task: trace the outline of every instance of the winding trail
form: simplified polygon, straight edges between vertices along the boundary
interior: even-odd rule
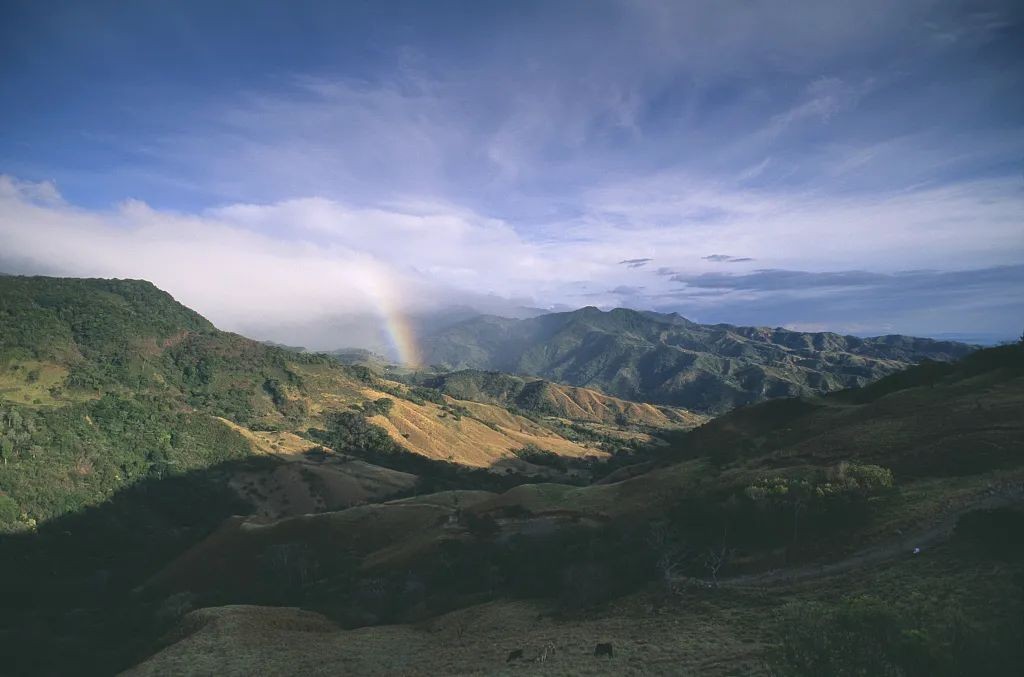
[[[877,565],[901,557],[912,556],[913,549],[917,547],[923,548],[947,540],[952,534],[959,517],[971,511],[1001,507],[1024,501],[1024,485],[1014,485],[989,492],[946,514],[936,523],[927,528],[862,550],[835,562],[805,565],[788,569],[775,569],[763,572],[718,579],[718,587],[745,588],[792,584],[841,574],[855,569]]]

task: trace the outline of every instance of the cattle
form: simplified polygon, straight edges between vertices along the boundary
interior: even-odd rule
[[[524,658],[523,657],[523,649],[517,649],[509,652],[506,662],[507,663]]]
[[[599,643],[595,645],[594,654],[595,657],[606,656],[610,658],[614,656],[612,643]]]

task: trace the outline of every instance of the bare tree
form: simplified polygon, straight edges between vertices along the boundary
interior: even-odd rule
[[[658,577],[668,594],[674,594],[678,592],[677,581],[680,571],[690,554],[687,548],[679,542],[666,522],[656,522],[651,525],[651,529],[647,539],[648,544],[657,555],[655,562],[655,567]]]
[[[723,531],[722,541],[720,547],[709,547],[704,559],[704,565],[711,575],[714,588],[719,586],[718,576],[720,571],[733,557],[735,550],[727,547],[727,532]]]

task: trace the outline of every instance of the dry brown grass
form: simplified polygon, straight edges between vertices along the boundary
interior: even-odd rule
[[[177,642],[125,674],[135,676],[172,674],[433,675],[509,675],[526,673],[552,675],[692,674],[717,675],[757,672],[764,646],[762,633],[734,609],[704,605],[700,613],[677,609],[656,609],[646,595],[636,595],[599,612],[560,619],[544,604],[520,601],[499,601],[455,611],[422,624],[381,626],[342,631],[317,614],[296,609],[237,606],[197,610],[184,619]],[[594,657],[594,645],[599,642],[612,642],[615,654],[611,659]],[[508,653],[519,648],[524,659],[507,664]],[[547,646],[547,658],[539,660]]]
[[[621,416],[625,416],[632,424],[667,429],[673,428],[688,429],[699,425],[709,418],[684,409],[669,407],[661,407],[649,404],[629,401],[605,395],[591,389],[568,386],[551,383],[545,393],[550,405],[566,419],[596,423],[613,423]]]
[[[394,405],[387,417],[378,415],[371,418],[371,422],[384,428],[395,441],[411,451],[433,459],[451,461],[474,467],[490,467],[501,461],[515,458],[513,450],[532,444],[542,449],[567,457],[607,456],[606,452],[586,447],[562,438],[550,430],[528,419],[514,415],[498,406],[456,401],[470,411],[471,415],[457,418],[431,402],[419,405],[407,400],[393,399]],[[386,393],[366,388],[362,394],[364,400],[388,397]]]

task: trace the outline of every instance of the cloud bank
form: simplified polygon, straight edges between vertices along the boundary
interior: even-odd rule
[[[149,279],[226,328],[270,335],[277,325],[305,325],[340,316],[373,316],[385,302],[408,314],[429,313],[455,305],[473,305],[497,312],[519,305],[574,307],[593,304],[683,311],[700,320],[767,323],[814,322],[840,330],[937,332],[979,327],[979,314],[961,315],[966,298],[973,298],[972,309],[996,309],[1007,322],[980,322],[989,330],[1015,331],[1006,310],[1020,307],[1021,266],[1017,264],[1019,223],[1014,204],[984,197],[999,185],[979,185],[970,190],[943,191],[829,208],[832,223],[851,223],[871,212],[871,227],[854,229],[860,235],[839,244],[820,237],[819,219],[802,203],[774,202],[756,217],[756,230],[741,212],[704,229],[645,224],[640,215],[628,228],[603,217],[600,207],[585,218],[587,235],[556,243],[530,239],[505,222],[451,206],[418,204],[365,209],[317,197],[271,204],[237,204],[191,213],[158,210],[138,201],[127,201],[106,210],[86,209],[65,203],[54,186],[1,177],[0,182],[0,269],[11,272]],[[761,262],[785,264],[833,261],[836,271],[765,267],[738,274],[734,268],[751,263],[693,254],[698,244],[738,242]],[[618,257],[623,244],[641,239],[674,265],[671,269],[646,270]],[[901,271],[951,259],[970,260],[991,264],[972,271]],[[958,213],[989,225],[974,231],[971,250],[962,247]],[[867,259],[879,262],[875,272],[852,268]],[[317,347],[330,347],[331,337],[316,337]],[[566,231],[582,227],[574,221],[562,224]],[[933,320],[914,310],[923,305]],[[724,263],[733,273],[715,270]],[[345,335],[333,341],[347,346]]]
[[[707,3],[601,1],[484,6],[472,12],[408,3],[382,12],[372,4],[267,5],[242,16],[204,5],[25,8],[0,30],[5,52],[0,118],[0,271],[147,278],[228,329],[329,348],[357,341],[337,318],[376,317],[382,304],[413,315],[464,304],[512,314],[519,307],[629,306],[682,312],[698,320],[813,326],[843,331],[925,333],[979,331],[1019,335],[1018,268],[1024,261],[1024,73],[1017,44],[1024,17],[1020,3],[913,0],[906,2]]]

